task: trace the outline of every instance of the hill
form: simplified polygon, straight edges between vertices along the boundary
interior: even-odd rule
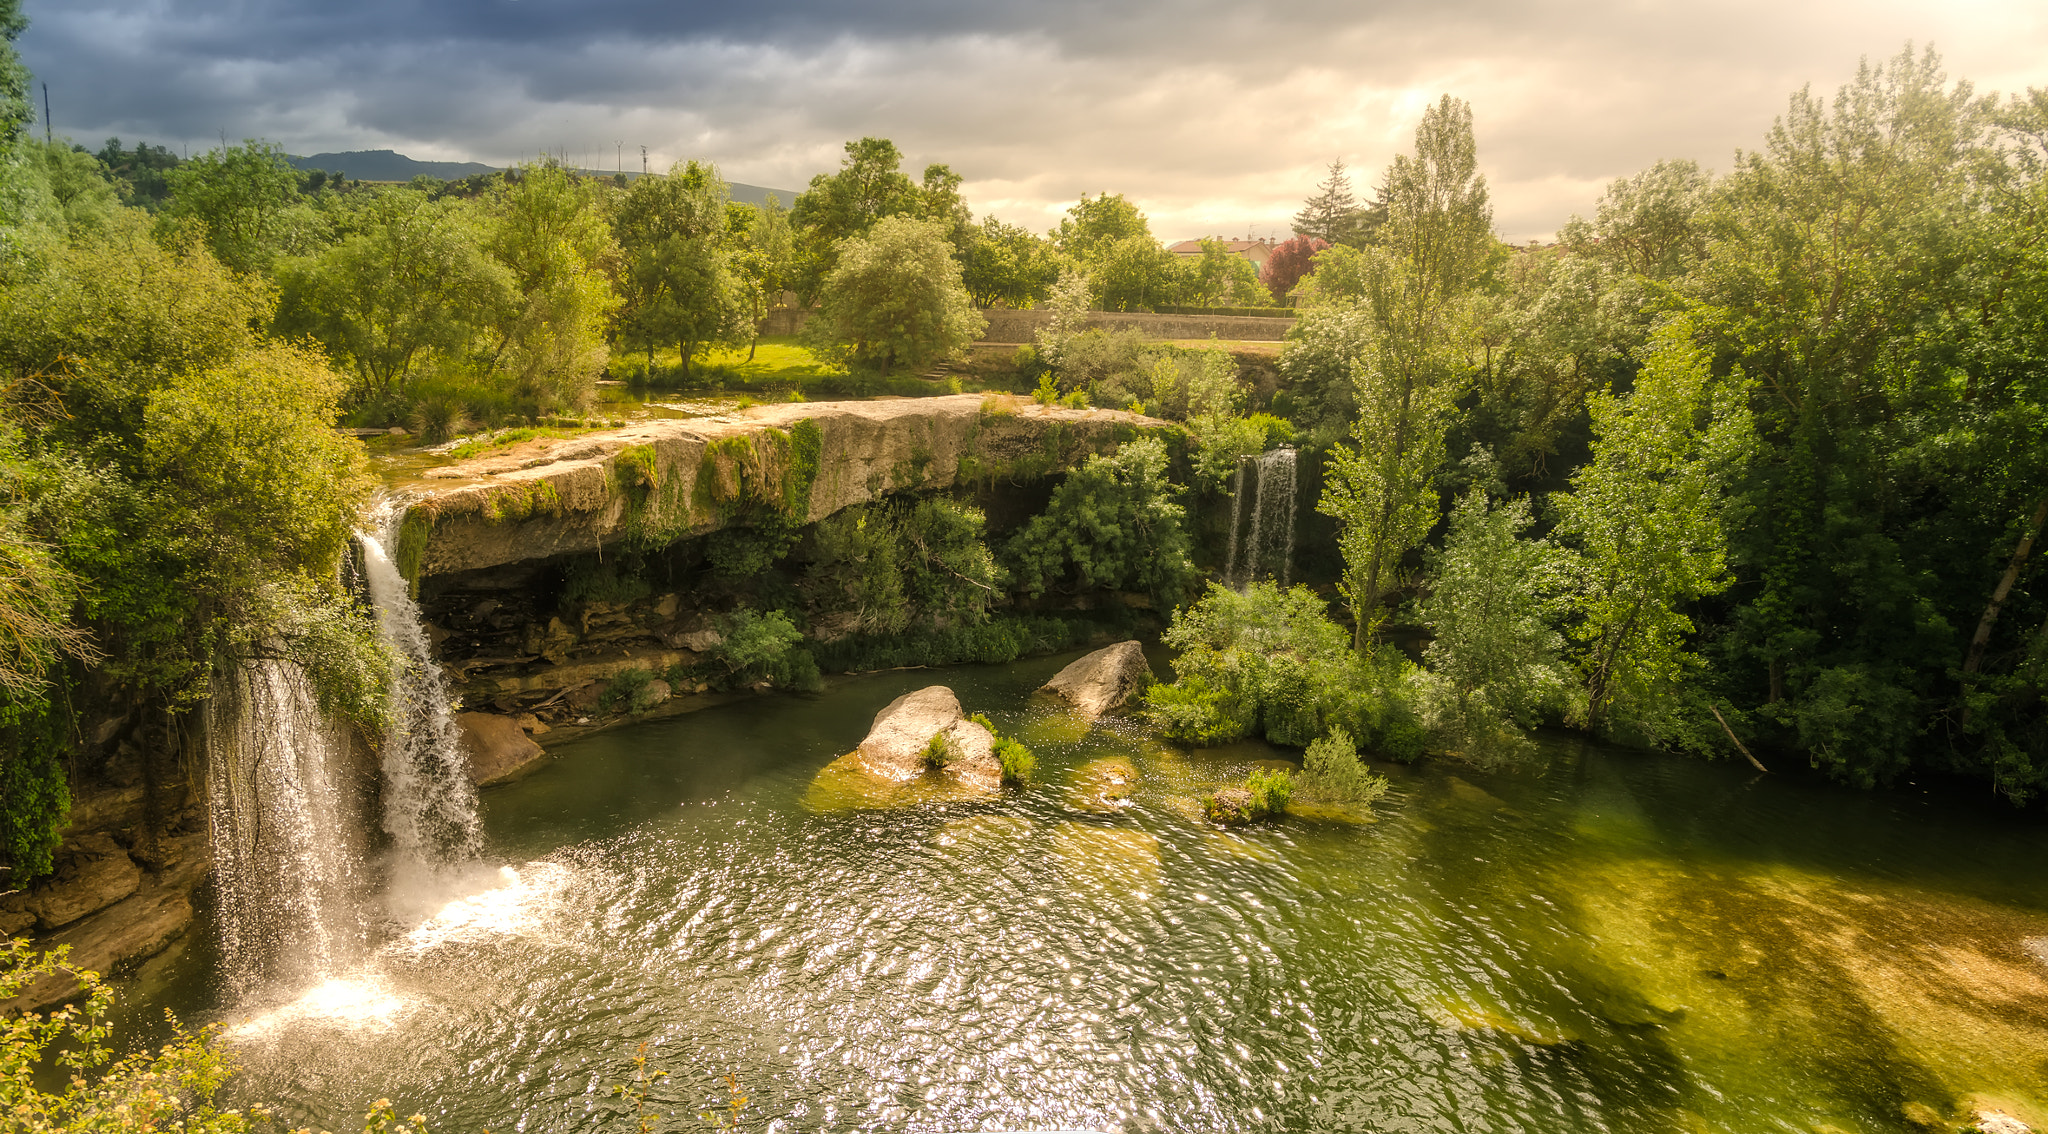
[[[305,157],[289,156],[287,160],[296,168],[303,170],[321,170],[367,181],[404,182],[423,175],[452,181],[482,173],[492,172],[499,168],[475,162],[420,161],[388,149],[317,154]],[[772,193],[785,208],[793,203],[797,192],[728,181],[730,199],[743,203],[760,204]],[[609,170],[578,170],[586,176],[613,176]],[[629,170],[625,175],[629,180],[642,175]]]

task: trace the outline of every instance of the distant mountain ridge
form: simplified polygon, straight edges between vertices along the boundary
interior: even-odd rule
[[[476,162],[421,161],[387,149],[316,154],[304,157],[287,155],[287,161],[300,170],[321,170],[367,181],[406,182],[423,175],[451,181],[495,171],[499,168]],[[791,205],[797,193],[728,181],[731,199],[741,203],[762,204],[770,194],[774,194],[785,208]],[[590,176],[610,176],[612,171],[578,170]],[[636,171],[626,171],[628,180],[642,175]]]

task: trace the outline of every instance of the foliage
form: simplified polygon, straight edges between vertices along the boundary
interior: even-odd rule
[[[529,404],[543,414],[586,404],[597,376],[610,357],[604,331],[620,303],[609,281],[620,254],[601,207],[601,190],[555,165],[535,162],[520,166],[518,178],[501,183],[486,202],[494,218],[485,243],[489,252],[511,275],[515,299],[494,324],[489,340],[488,363]]]
[[[780,610],[761,612],[741,606],[721,621],[722,641],[712,652],[716,662],[722,669],[720,688],[730,688],[765,680],[776,686],[810,692],[822,686],[816,659],[800,645],[803,636],[789,616]]]
[[[1444,547],[1427,555],[1430,591],[1420,604],[1420,620],[1433,636],[1423,655],[1428,670],[1420,708],[1440,747],[1477,762],[1505,761],[1528,746],[1520,731],[1560,705],[1567,681],[1560,653],[1563,642],[1554,625],[1556,592],[1562,588],[1556,549],[1544,541],[1518,538],[1532,520],[1526,499],[1516,499],[1495,506],[1484,486],[1474,486],[1454,509]]]
[[[986,328],[986,321],[973,309],[961,281],[961,272],[941,223],[888,217],[876,223],[867,236],[847,239],[839,249],[838,262],[823,282],[821,307],[803,327],[804,340],[818,356],[844,365],[857,375],[881,376],[904,370],[917,371],[960,351]]]
[[[347,236],[314,255],[284,259],[275,266],[281,297],[275,325],[282,334],[311,336],[356,377],[352,401],[394,407],[403,402],[417,380],[430,374],[473,371],[486,344],[485,335],[515,302],[511,272],[483,250],[482,219],[473,205],[455,200],[434,201],[414,190],[395,190],[377,195],[352,218]],[[427,431],[431,440],[453,435],[458,406]]]
[[[0,944],[0,997],[9,999],[40,980],[75,976],[84,1000],[44,1013],[28,1012],[10,1016],[0,1029],[0,1109],[8,1115],[10,1128],[24,1131],[137,1132],[174,1129],[194,1134],[244,1134],[269,1116],[259,1107],[245,1112],[218,1109],[215,1096],[237,1067],[231,1054],[217,1042],[218,1024],[193,1034],[174,1023],[170,1040],[154,1053],[147,1050],[116,1060],[112,1051],[114,994],[96,974],[69,968],[65,949],[37,954],[19,939]],[[67,1073],[61,1090],[45,1090],[40,1072],[50,1062]]]
[[[1233,477],[1244,459],[1294,441],[1295,431],[1286,420],[1262,413],[1241,417],[1220,413],[1194,418],[1187,424],[1195,442],[1193,484],[1207,491],[1220,492]]]
[[[963,284],[975,306],[986,308],[1000,306],[1022,309],[1051,294],[1056,282],[1062,278],[1061,264],[1050,246],[1030,231],[989,216],[976,228],[963,260]]]
[[[1359,659],[1349,651],[1344,631],[1329,619],[1322,601],[1304,586],[1283,590],[1266,580],[1236,592],[1213,584],[1199,601],[1177,614],[1161,641],[1175,650],[1175,683],[1154,685],[1147,693],[1147,714],[1169,738],[1204,747],[1259,734],[1278,744],[1305,745],[1332,726],[1347,728],[1400,760],[1418,756],[1416,727],[1400,689],[1403,663],[1397,658]]]
[[[1322,737],[1309,744],[1304,754],[1303,771],[1297,786],[1302,798],[1328,802],[1371,804],[1384,796],[1390,787],[1387,779],[1372,772],[1361,762],[1356,744],[1342,727],[1335,727]]]
[[[167,174],[171,197],[162,215],[170,223],[188,221],[198,225],[212,253],[224,264],[239,272],[265,271],[275,256],[301,250],[316,235],[307,230],[317,222],[316,215],[298,200],[298,176],[280,146],[252,139],[239,146],[216,149],[182,163]]]
[[[1100,258],[1118,242],[1136,237],[1151,241],[1151,234],[1147,220],[1134,204],[1119,194],[1104,193],[1094,197],[1085,194],[1067,212],[1049,236],[1058,251],[1080,263],[1087,264]]]
[[[978,625],[921,626],[893,634],[851,635],[811,645],[820,668],[835,673],[857,673],[910,666],[963,664],[1003,664],[1029,654],[1040,654],[1078,647],[1100,637],[1105,625],[1093,620],[1003,612]],[[1126,633],[1132,628],[1122,621],[1109,624],[1117,632]]]
[[[1036,767],[1036,758],[1032,750],[1016,739],[998,735],[994,743],[994,753],[1000,764],[1002,781],[1005,785],[1020,786],[1030,780]]]
[[[1678,320],[1659,332],[1630,395],[1593,398],[1594,459],[1572,475],[1572,491],[1558,499],[1561,537],[1578,552],[1580,582],[1570,596],[1573,640],[1585,693],[1570,715],[1583,728],[1636,740],[1671,743],[1683,727],[1672,718],[1683,683],[1696,680],[1704,663],[1686,647],[1695,627],[1684,611],[1698,600],[1721,592],[1728,585],[1728,533],[1734,516],[1728,495],[1753,444],[1750,417],[1740,382],[1713,380],[1707,354],[1691,340],[1691,324]]]
[[[891,140],[869,137],[845,143],[841,170],[831,174],[817,174],[792,206],[790,221],[796,232],[792,281],[802,306],[809,307],[817,299],[847,240],[866,235],[883,218],[920,215],[923,203],[919,187],[900,171],[901,153]]]
[[[1285,306],[1289,301],[1297,285],[1314,271],[1316,254],[1330,246],[1330,242],[1320,237],[1309,235],[1296,235],[1275,248],[1260,270],[1261,280],[1269,291],[1275,303]]]
[[[1177,295],[1179,302],[1201,307],[1222,308],[1244,307],[1264,303],[1270,294],[1260,277],[1259,269],[1248,260],[1234,252],[1220,239],[1204,238],[1199,241],[1200,256],[1179,262],[1181,279]],[[1155,308],[1162,303],[1162,297],[1149,302]]]
[[[1293,780],[1291,772],[1286,769],[1254,769],[1247,777],[1245,789],[1251,797],[1246,809],[1247,817],[1254,822],[1277,818],[1285,813],[1293,795]]]
[[[812,609],[832,620],[836,629],[859,634],[891,634],[917,624],[970,626],[985,621],[1003,583],[1001,571],[982,539],[985,521],[981,511],[941,498],[899,499],[844,509],[813,526],[811,558],[800,586]]]
[[[645,349],[650,365],[656,344],[677,344],[685,380],[693,360],[717,345],[731,345],[752,339],[749,315],[754,304],[742,292],[743,283],[733,274],[727,247],[727,187],[713,166],[692,161],[674,165],[666,176],[638,178],[619,200],[613,222],[624,265],[619,327],[625,340]]]
[[[608,682],[599,699],[599,707],[605,714],[636,713],[644,712],[658,704],[657,693],[653,688],[654,674],[645,668],[634,668],[619,672]]]
[[[1469,107],[1448,97],[1427,111],[1417,132],[1415,156],[1398,155],[1387,173],[1388,214],[1377,245],[1362,252],[1362,302],[1372,327],[1365,354],[1353,372],[1360,413],[1350,432],[1355,445],[1338,447],[1326,467],[1327,487],[1318,509],[1338,521],[1346,572],[1340,586],[1353,612],[1356,647],[1364,651],[1383,617],[1380,600],[1399,585],[1399,563],[1433,527],[1438,509],[1431,481],[1442,460],[1445,420],[1458,395],[1467,329],[1467,296],[1480,281],[1492,257],[1491,212],[1483,177],[1478,176]]]
[[[935,771],[941,771],[958,759],[959,755],[958,749],[947,730],[941,730],[932,735],[920,753],[920,761],[925,768]]]
[[[1018,590],[1031,597],[1055,590],[1071,592],[1104,588],[1147,592],[1161,607],[1175,605],[1196,578],[1181,506],[1172,502],[1174,488],[1166,475],[1166,448],[1158,438],[1145,438],[1124,444],[1114,456],[1094,455],[1061,482],[1044,511],[1028,520],[1005,545],[1003,557]]]
[[[652,592],[652,586],[639,569],[636,561],[621,562],[619,555],[615,554],[607,560],[596,556],[580,556],[571,562],[565,573],[561,594],[562,602],[570,604],[598,603],[627,604],[645,597]]]
[[[744,309],[749,362],[753,361],[760,341],[759,328],[771,305],[778,300],[790,284],[795,246],[787,212],[772,193],[762,204],[752,205],[728,202],[725,228],[729,266]]]
[[[1359,206],[1343,161],[1337,160],[1329,165],[1327,178],[1316,186],[1316,193],[1306,200],[1302,209],[1293,219],[1292,229],[1303,237],[1320,241],[1326,245],[1360,245],[1367,241],[1384,218],[1385,210],[1383,201],[1371,209]],[[1283,293],[1276,289],[1276,296]]]

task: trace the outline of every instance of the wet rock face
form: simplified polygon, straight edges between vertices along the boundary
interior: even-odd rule
[[[506,782],[531,769],[546,758],[544,750],[530,739],[518,718],[483,712],[464,712],[456,717],[472,782],[479,786]]]
[[[941,773],[968,786],[994,791],[1001,786],[1001,766],[993,751],[993,737],[985,727],[966,719],[956,695],[946,686],[933,686],[900,696],[879,712],[856,753],[863,768],[874,775],[899,782],[917,778],[931,769],[926,754],[935,737],[943,736],[948,755]]]
[[[134,894],[142,882],[142,871],[130,855],[105,832],[95,832],[67,844],[59,854],[55,875],[31,889],[20,904],[20,912],[33,917],[35,927],[46,931],[63,927],[108,907]]]
[[[1224,788],[1205,801],[1205,811],[1210,820],[1226,826],[1240,826],[1250,823],[1252,819],[1250,811],[1252,799],[1250,792],[1242,788]]]
[[[1067,665],[1040,690],[1064,700],[1085,716],[1093,719],[1121,706],[1152,682],[1153,676],[1139,641],[1129,640],[1095,651]]]

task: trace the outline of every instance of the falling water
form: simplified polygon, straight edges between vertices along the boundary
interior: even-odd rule
[[[477,801],[460,748],[453,703],[411,591],[393,559],[406,506],[400,499],[385,497],[373,511],[369,528],[359,534],[368,589],[384,640],[396,659],[388,728],[383,742],[384,828],[392,838],[398,870],[473,857],[480,837]]]
[[[303,981],[353,957],[361,949],[366,931],[359,912],[358,794],[350,772],[351,741],[347,729],[320,710],[303,669],[289,661],[259,658],[218,677],[202,721],[206,732],[209,821],[226,974],[237,994],[278,980]]]
[[[1296,519],[1296,450],[1282,448],[1240,459],[1234,487],[1229,547],[1226,560],[1225,581],[1231,586],[1240,589],[1260,577],[1276,579],[1283,588],[1290,581]],[[1253,493],[1249,531],[1240,536],[1248,469]]]

